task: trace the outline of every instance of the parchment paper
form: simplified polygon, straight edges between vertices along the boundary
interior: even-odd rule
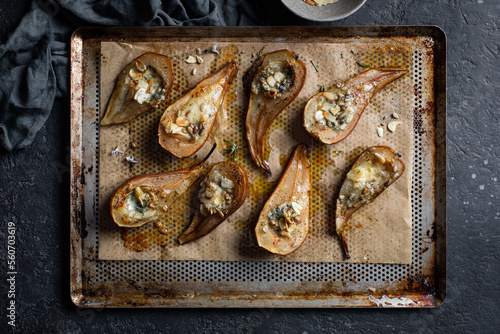
[[[99,260],[204,260],[249,261],[338,262],[345,261],[334,225],[335,201],[348,169],[363,150],[374,145],[388,145],[401,154],[407,169],[402,177],[372,203],[357,211],[351,219],[346,235],[352,258],[346,262],[389,263],[411,263],[412,244],[411,185],[413,154],[413,110],[414,106],[412,56],[411,45],[387,39],[365,39],[340,40],[335,43],[288,43],[220,42],[216,45],[221,55],[211,54],[202,55],[203,64],[189,64],[184,61],[190,55],[195,55],[197,47],[204,51],[215,43],[206,41],[161,43],[127,43],[101,42],[100,73],[100,118],[103,116],[117,76],[131,60],[147,51],[154,51],[168,55],[174,64],[175,83],[166,103],[129,123],[99,128]],[[248,171],[250,190],[246,202],[238,211],[209,235],[189,244],[181,246],[175,240],[191,221],[199,181],[176,201],[162,220],[168,229],[167,235],[162,234],[151,224],[135,229],[120,228],[112,221],[109,211],[109,200],[115,189],[123,182],[136,175],[158,173],[179,169],[197,163],[216,141],[219,147],[209,160],[206,169],[212,164],[232,157],[223,151],[225,138],[245,148],[244,125],[248,100],[243,91],[242,77],[264,45],[264,53],[285,48],[291,50],[305,63],[308,72],[305,86],[294,102],[286,108],[273,124],[267,136],[267,150],[273,177],[269,178],[254,166],[247,151],[239,150],[236,161]],[[310,149],[312,187],[309,235],[303,245],[294,253],[284,257],[268,253],[257,246],[253,231],[260,211],[276,184],[295,146],[304,142]],[[407,68],[407,74],[378,93],[367,107],[356,128],[344,141],[330,146],[314,141],[302,127],[302,113],[307,100],[324,85],[328,87],[366,70],[358,64],[377,66],[399,66]],[[180,97],[205,77],[231,60],[236,60],[240,65],[238,76],[227,95],[211,135],[201,150],[192,157],[181,160],[174,157],[160,147],[157,141],[158,123],[165,107]],[[400,124],[393,134],[380,124],[393,122],[392,113],[398,114]],[[133,250],[134,244],[146,240],[146,245],[142,251]],[[128,155],[140,162],[131,165],[124,160]],[[377,135],[377,127],[385,128],[383,138]],[[117,148],[125,154],[116,156],[112,152]],[[131,142],[137,143],[137,149],[130,146]]]

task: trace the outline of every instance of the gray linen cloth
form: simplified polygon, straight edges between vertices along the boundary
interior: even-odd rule
[[[8,150],[26,147],[32,142],[50,114],[55,98],[65,96],[69,93],[69,45],[71,33],[78,27],[87,26],[140,26],[219,25],[253,25],[257,23],[258,11],[254,2],[243,0],[108,0],[101,1],[93,0],[76,1],[72,0],[39,0],[33,2],[30,9],[18,26],[5,43],[0,44],[0,144]]]

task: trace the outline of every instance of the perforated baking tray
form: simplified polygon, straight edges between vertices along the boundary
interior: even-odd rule
[[[72,37],[71,144],[71,295],[76,305],[84,307],[375,307],[436,307],[445,299],[446,272],[446,41],[444,33],[437,27],[380,26],[376,27],[359,27],[213,27],[181,28],[173,27],[151,28],[85,28],[77,30]],[[123,45],[134,45],[138,43],[166,43],[170,45],[242,43],[260,45],[287,44],[292,49],[297,43],[342,45],[347,50],[361,44],[388,45],[392,43],[405,46],[401,61],[408,67],[411,91],[402,96],[395,83],[393,99],[408,98],[413,106],[413,153],[411,186],[412,236],[411,264],[347,262],[340,258],[329,261],[283,261],[249,256],[246,261],[208,260],[174,260],[166,258],[113,260],[98,255],[105,230],[105,203],[99,193],[104,154],[99,121],[107,101],[101,101],[102,46],[108,42],[119,42]],[[361,59],[384,63],[384,48]],[[155,162],[149,162],[141,173],[157,172],[149,167]],[[153,113],[140,121],[146,124]],[[173,64],[184,59],[176,57]]]

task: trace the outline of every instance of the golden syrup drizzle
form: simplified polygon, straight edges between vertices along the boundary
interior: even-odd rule
[[[149,248],[150,244],[150,232],[143,232],[135,233],[135,231],[130,229],[123,228],[122,231],[121,236],[124,242],[125,247],[137,252],[141,252]]]

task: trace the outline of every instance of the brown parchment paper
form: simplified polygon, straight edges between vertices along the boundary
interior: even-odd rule
[[[125,44],[112,42],[101,42],[100,73],[100,118],[103,116],[117,76],[131,60],[147,51],[155,51],[169,56],[174,64],[175,79],[172,91],[164,104],[128,123],[99,128],[99,236],[98,252],[100,260],[202,260],[249,261],[346,262],[334,226],[335,200],[346,173],[355,160],[364,149],[374,145],[387,145],[400,153],[406,166],[406,172],[374,202],[357,211],[351,218],[346,236],[351,255],[350,262],[411,264],[412,240],[412,221],[410,196],[413,155],[413,111],[414,105],[412,44],[402,39],[363,38],[325,43],[295,43],[217,42],[219,54],[202,54],[203,64],[189,64],[184,61],[190,55],[195,55],[197,47],[204,51],[218,41],[205,41]],[[301,93],[282,113],[271,126],[267,138],[268,159],[274,176],[269,178],[254,166],[247,151],[239,151],[236,160],[247,170],[250,186],[249,194],[245,203],[239,210],[209,235],[189,244],[181,246],[175,240],[189,223],[194,211],[194,207],[199,181],[174,203],[162,220],[168,232],[162,235],[152,224],[132,229],[119,228],[112,220],[109,211],[109,200],[115,189],[123,182],[132,176],[165,172],[190,166],[203,158],[215,141],[219,146],[207,163],[206,172],[211,164],[231,158],[224,150],[227,146],[222,140],[229,140],[243,147],[247,146],[244,134],[247,100],[243,90],[242,77],[259,51],[265,45],[264,53],[286,48],[292,51],[307,65],[307,79]],[[309,147],[311,164],[310,229],[307,239],[297,251],[284,257],[268,253],[257,246],[253,231],[260,211],[276,184],[295,146],[303,142]],[[343,142],[328,146],[313,140],[302,127],[302,113],[307,100],[324,85],[329,87],[365,70],[359,64],[375,66],[406,67],[408,73],[378,93],[367,107],[356,128]],[[238,76],[228,93],[211,135],[203,147],[194,156],[181,160],[174,157],[160,147],[157,141],[158,122],[166,106],[185,94],[201,80],[232,59],[241,64]],[[400,123],[394,133],[389,132],[385,124],[394,121],[393,112],[398,114]],[[140,162],[132,165],[125,160],[128,155]],[[384,129],[383,138],[377,135],[377,126]],[[124,155],[115,155],[117,148]],[[132,149],[131,143],[136,143],[137,147]]]

